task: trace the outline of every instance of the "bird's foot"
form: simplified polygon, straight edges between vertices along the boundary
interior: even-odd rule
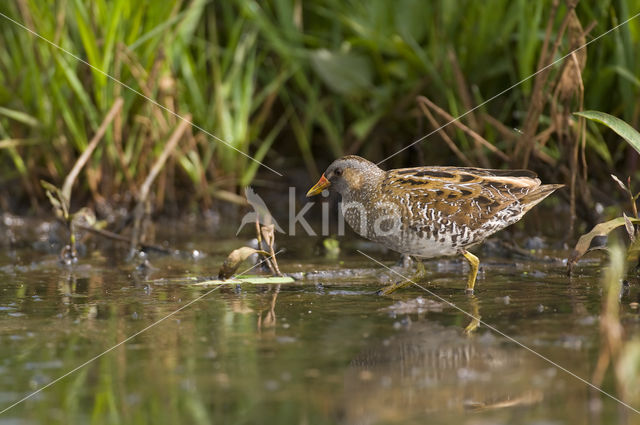
[[[466,289],[466,294],[473,294],[475,284],[477,277],[479,266],[479,259],[474,255],[466,250],[462,250],[462,255],[466,258],[469,263],[470,267]]]
[[[403,281],[395,283],[391,285],[384,287],[377,291],[376,290],[376,295],[385,296],[389,295],[397,290],[407,286],[411,284],[411,280],[407,280],[403,282]]]
[[[394,292],[399,289],[406,287],[414,283],[421,281],[426,275],[426,270],[421,260],[417,259],[416,261],[417,271],[410,277],[406,277],[404,281],[400,281],[393,284],[385,287],[381,289],[376,292],[377,295],[388,295]]]

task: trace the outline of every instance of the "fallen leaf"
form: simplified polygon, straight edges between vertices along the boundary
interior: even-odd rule
[[[269,253],[249,247],[241,247],[231,252],[227,258],[222,265],[219,272],[218,277],[219,279],[224,280],[232,276],[242,262],[250,256],[257,253],[262,255],[269,256]]]
[[[639,223],[640,219],[619,217],[612,220],[598,224],[589,232],[580,237],[569,260],[568,265],[569,271],[570,273],[574,264],[588,251],[593,239],[598,236],[607,236],[610,232],[619,227],[625,225],[625,221],[628,220],[632,223]]]

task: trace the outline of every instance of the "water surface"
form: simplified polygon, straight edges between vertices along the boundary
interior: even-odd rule
[[[597,260],[582,264],[573,278],[566,277],[561,251],[536,251],[537,260],[484,254],[475,297],[464,295],[466,264],[456,259],[425,261],[428,272],[422,288],[411,286],[385,298],[373,292],[397,278],[346,245],[338,258],[325,258],[316,248],[317,239],[304,237],[281,239],[280,268],[299,279],[293,284],[196,287],[193,280],[215,275],[226,254],[244,241],[236,238],[220,239],[202,232],[183,234],[169,232],[167,239],[173,247],[207,254],[196,257],[150,255],[151,269],[139,270],[115,248],[89,246],[77,265],[68,268],[58,263],[56,254],[25,243],[0,247],[0,411],[203,295],[205,296],[0,415],[0,424],[119,424],[231,423],[240,424],[359,424],[418,423],[513,424],[640,423],[637,415],[543,359],[482,325],[470,335],[463,333],[470,319],[443,299],[468,312],[480,314],[483,321],[581,377],[590,381],[598,355],[601,300],[600,269]],[[625,329],[631,334],[640,330],[637,311],[629,305],[639,297],[634,283],[621,297]],[[396,266],[397,256],[366,246],[356,246],[404,275],[411,272]],[[609,372],[603,389],[616,395],[616,387]]]

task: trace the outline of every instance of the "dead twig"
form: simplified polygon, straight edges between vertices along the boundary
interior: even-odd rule
[[[570,54],[564,62],[556,82],[552,98],[550,115],[553,123],[555,124],[558,140],[564,143],[570,151],[569,159],[570,177],[570,221],[566,237],[572,237],[576,216],[576,199],[579,188],[583,193],[582,181],[578,182],[577,178],[580,173],[579,154],[582,143],[586,140],[584,130],[586,121],[583,117],[579,118],[579,128],[578,132],[572,132],[570,124],[571,120],[570,111],[576,109],[572,102],[577,99],[578,105],[578,110],[583,110],[584,94],[584,87],[582,81],[582,71],[586,63],[587,57],[587,49],[581,49]],[[571,10],[568,15],[567,37],[569,41],[569,50],[575,50],[586,43],[585,33],[575,11]],[[582,167],[587,167],[584,162]]]
[[[451,121],[452,124],[456,126],[470,136],[476,143],[485,147],[505,161],[509,162],[509,157],[485,139],[484,138],[448,113],[424,96],[419,96],[417,100],[424,103],[445,119]]]
[[[275,240],[275,224],[270,224],[261,227],[262,237],[265,242],[269,248],[269,261],[272,265],[276,276],[283,276],[278,266],[274,248]]]
[[[75,226],[79,229],[87,231],[99,236],[118,242],[126,243],[130,243],[130,238],[110,231],[92,226],[82,224],[78,224]],[[172,251],[166,248],[157,245],[142,243],[138,245],[145,250],[151,250],[162,253],[167,255],[172,253]]]
[[[255,223],[256,233],[257,245],[259,250],[263,251],[263,238],[261,230],[261,227],[259,219],[259,215],[257,213]],[[276,275],[276,270],[274,266],[270,260],[268,255],[263,255],[264,261],[269,268],[272,275]]]
[[[66,199],[70,201],[71,197],[71,189],[79,173],[86,163],[104,135],[108,126],[113,120],[122,107],[123,105],[123,98],[118,97],[109,111],[85,150],[77,160],[72,169],[66,177],[61,190]]]
[[[134,210],[134,222],[130,245],[132,254],[137,248],[140,241],[140,232],[142,220],[145,215],[145,206],[148,201],[149,192],[152,184],[162,169],[168,157],[174,150],[178,142],[184,133],[189,127],[191,123],[191,115],[187,114],[174,131],[167,142],[163,151],[154,164],[140,189],[136,206]]]
[[[512,142],[518,139],[518,134],[513,129],[506,126],[500,121],[487,113],[483,113],[482,118],[495,128],[506,140]]]
[[[448,146],[452,152],[456,155],[461,162],[468,166],[473,166],[473,164],[464,153],[460,150],[442,127],[442,125],[438,122],[430,111],[424,103],[418,103],[418,105],[433,127],[439,129],[438,133],[442,138]]]
[[[71,189],[79,173],[86,163],[102,138],[108,126],[121,108],[123,104],[123,99],[119,97],[115,101],[112,107],[105,117],[102,123],[86,149],[76,161],[66,178],[62,189],[59,188],[43,180],[41,184],[54,209],[55,213],[63,220],[69,233],[69,244],[64,247],[61,253],[61,261],[70,264],[77,261],[76,239],[75,230],[81,220],[91,223],[95,222],[95,216],[93,212],[87,208],[82,208],[75,213],[70,213],[71,205]]]
[[[572,19],[572,14],[577,5],[577,1],[567,2],[567,12],[559,29],[552,50],[547,53],[553,25],[559,4],[559,0],[554,0],[547,25],[542,51],[539,58],[537,69],[541,71],[535,76],[531,99],[523,128],[523,135],[516,147],[514,154],[514,159],[520,158],[522,167],[527,168],[529,159],[535,143],[534,139],[539,123],[539,118],[545,106],[544,96],[547,92],[547,82],[551,71],[553,60],[563,38],[566,29]]]

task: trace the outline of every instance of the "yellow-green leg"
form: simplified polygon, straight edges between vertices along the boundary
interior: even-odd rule
[[[469,252],[463,249],[462,255],[466,258],[470,265],[471,269],[469,273],[468,278],[466,290],[467,293],[473,294],[474,290],[474,287],[476,280],[479,267],[479,260],[476,256]]]
[[[411,277],[411,278],[400,281],[393,284],[385,287],[377,291],[377,295],[388,295],[394,292],[399,289],[403,288],[410,285],[414,282],[421,280],[426,274],[426,270],[421,260],[416,258],[416,265],[417,269],[415,273]]]

